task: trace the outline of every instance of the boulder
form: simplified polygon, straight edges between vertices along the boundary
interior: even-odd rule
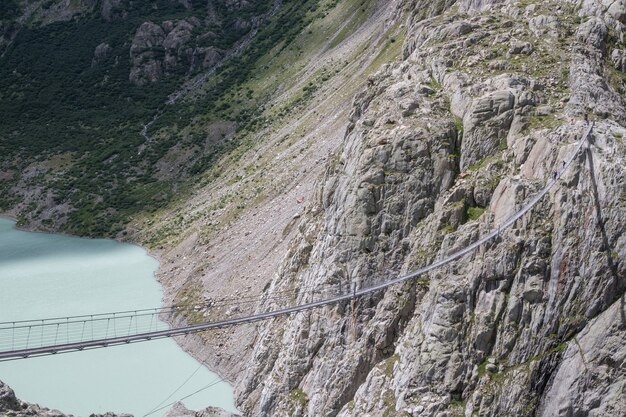
[[[521,54],[530,55],[534,50],[534,49],[533,45],[529,42],[514,41],[511,45],[508,51],[509,54],[513,55],[517,54]]]
[[[15,395],[14,391],[7,385],[0,381],[0,412],[15,411],[20,409],[20,404]]]
[[[626,23],[626,3],[622,0],[618,0],[609,6],[607,11],[610,15],[618,21],[622,23]]]
[[[95,48],[94,52],[94,56],[92,60],[92,67],[96,66],[102,63],[107,60],[111,53],[112,49],[108,43],[101,43]]]
[[[626,72],[626,51],[622,49],[614,49],[611,54],[611,60],[616,70],[623,72]]]

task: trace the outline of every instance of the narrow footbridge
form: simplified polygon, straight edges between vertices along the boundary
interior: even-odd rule
[[[180,305],[152,309],[23,321],[0,322],[0,361],[5,361],[75,351],[112,346],[176,336],[260,321],[342,302],[383,290],[391,286],[405,282],[455,261],[496,237],[533,208],[557,182],[578,155],[593,128],[593,123],[586,130],[559,173],[551,176],[544,188],[522,205],[520,209],[475,242],[431,264],[405,275],[360,287],[341,288],[336,285],[311,288],[301,287],[291,291],[275,292],[270,295],[254,295],[228,298],[191,305]],[[175,317],[183,315],[200,324],[169,328],[159,317]],[[269,306],[266,311],[257,311],[260,305]]]

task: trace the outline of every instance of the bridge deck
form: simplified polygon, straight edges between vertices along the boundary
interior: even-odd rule
[[[518,211],[475,242],[431,264],[403,276],[360,288],[327,288],[299,289],[293,292],[280,293],[270,298],[261,295],[226,299],[207,306],[195,306],[203,311],[207,308],[216,315],[215,319],[204,323],[176,328],[169,328],[157,318],[162,314],[175,314],[184,308],[176,306],[153,309],[25,321],[0,323],[0,361],[11,360],[58,353],[105,347],[180,335],[260,321],[334,304],[383,290],[393,285],[399,284],[446,265],[473,251],[485,243],[495,238],[502,231],[508,228],[529,211],[544,197],[573,162],[593,128],[592,123],[586,130],[575,149],[565,162],[564,166],[557,178],[550,178],[543,189],[524,204]],[[276,305],[288,304],[263,312],[254,311],[262,301],[272,301]],[[289,305],[300,296],[300,303]],[[304,297],[311,299],[307,302],[301,302]]]

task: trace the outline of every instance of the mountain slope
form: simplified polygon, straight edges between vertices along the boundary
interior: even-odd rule
[[[304,207],[309,205],[315,180],[333,157],[345,131],[345,122],[354,94],[373,72],[386,62],[400,55],[404,29],[398,21],[401,11],[396,3],[371,1],[365,9],[360,2],[346,2],[332,6],[324,18],[314,22],[294,39],[292,48],[276,50],[262,62],[263,71],[253,82],[250,88],[274,91],[274,95],[264,107],[260,116],[264,121],[257,129],[251,131],[241,145],[215,165],[191,191],[189,199],[183,199],[169,210],[139,218],[130,225],[133,238],[150,245],[161,261],[158,277],[166,289],[165,304],[179,303],[187,307],[187,322],[195,322],[206,317],[195,310],[195,306],[217,298],[261,293],[284,255],[289,240],[297,231],[296,225]],[[256,337],[254,327],[244,326],[236,329],[187,338],[179,341],[233,382],[246,363],[240,359],[249,352]],[[178,324],[185,317],[171,317]]]
[[[623,293],[626,286],[624,218],[624,89],[617,57],[623,54],[621,14],[598,3],[534,2],[460,2],[450,7],[444,3],[414,4],[402,62],[389,66],[372,78],[367,89],[356,96],[340,153],[319,182],[285,258],[266,293],[268,306],[284,291],[296,291],[296,300],[307,300],[311,289],[360,287],[421,266],[470,243],[506,217],[541,186],[573,148],[584,130],[583,114],[596,121],[592,140],[547,199],[494,243],[432,274],[351,305],[324,308],[259,326],[251,365],[237,385],[239,404],[248,415],[365,415],[376,416],[407,415],[622,415],[626,409],[623,393],[624,375]]]
[[[125,237],[148,245],[161,262],[158,277],[165,289],[165,303],[182,305],[183,313],[168,318],[173,324],[194,323],[226,314],[238,315],[277,306],[284,300],[306,302],[312,294],[362,287],[417,269],[471,243],[514,212],[560,168],[586,128],[585,116],[595,122],[591,140],[546,198],[496,240],[448,266],[405,284],[357,301],[258,324],[180,338],[179,343],[236,385],[238,407],[248,416],[411,416],[468,415],[513,416],[624,415],[624,303],[626,244],[623,221],[626,210],[624,77],[626,50],[622,37],[626,15],[624,1],[595,1],[399,0],[395,1],[324,1],[304,12],[303,5],[285,1],[257,36],[263,45],[253,43],[232,65],[189,87],[174,106],[168,106],[137,143],[164,147],[151,168],[158,183],[172,181],[171,194],[159,208],[145,207],[124,216]],[[249,304],[248,310],[205,308],[224,297],[263,297],[262,305]],[[24,171],[34,178],[42,171]]]
[[[291,31],[277,31],[276,26],[290,26],[297,32],[316,15],[317,1],[302,2],[266,0],[240,2],[216,1],[141,0],[132,2],[116,0],[66,2],[60,1],[12,2],[19,7],[2,19],[3,37],[0,64],[0,111],[5,117],[0,127],[0,208],[39,228],[60,229],[83,235],[120,235],[132,215],[165,207],[180,189],[210,167],[214,160],[238,142],[237,130],[253,122],[253,114],[265,98],[263,94],[242,94],[237,88],[251,77],[251,70],[265,53],[279,44],[287,46],[290,41]],[[186,83],[209,75],[212,83],[189,101],[179,91]],[[180,160],[174,176],[161,166],[170,164],[172,153]],[[170,104],[173,93],[180,99],[177,106]],[[154,121],[146,132],[142,129],[150,120]],[[234,99],[239,103],[234,109],[229,103]]]

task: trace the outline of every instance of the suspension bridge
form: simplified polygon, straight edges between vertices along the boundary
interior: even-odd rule
[[[275,292],[268,296],[258,295],[222,299],[198,305],[172,306],[150,309],[10,322],[0,322],[0,361],[4,361],[140,342],[222,328],[270,319],[343,302],[383,290],[391,286],[405,282],[455,261],[493,239],[527,213],[557,184],[558,180],[576,158],[593,128],[592,123],[587,128],[573,151],[565,161],[561,171],[551,176],[541,190],[522,205],[520,209],[475,242],[433,263],[405,275],[359,288],[355,284],[350,288],[339,289],[335,286],[320,286],[313,288],[299,288],[289,291]],[[203,323],[170,328],[158,318],[164,315],[174,316],[199,312]],[[296,303],[297,297],[308,294],[308,302]],[[255,311],[262,304],[275,306],[265,311]]]

